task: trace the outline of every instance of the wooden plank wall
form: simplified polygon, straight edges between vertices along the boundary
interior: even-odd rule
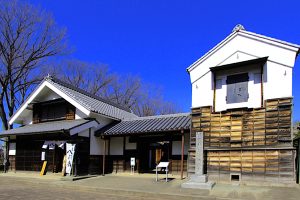
[[[239,158],[241,162],[244,158],[248,159],[250,152],[254,165],[256,158],[261,160],[264,166],[269,166],[269,155],[278,154],[277,157],[286,162],[282,163],[272,164],[276,165],[278,169],[282,167],[287,169],[290,177],[293,170],[294,162],[291,156],[294,150],[282,150],[285,149],[292,149],[291,123],[292,117],[292,98],[283,98],[277,99],[265,100],[263,108],[254,108],[250,109],[246,108],[235,109],[219,112],[213,112],[211,106],[192,109],[192,124],[190,141],[191,143],[191,148],[189,152],[189,166],[188,173],[194,174],[195,136],[198,131],[204,133],[204,147],[207,152],[207,169],[208,173],[215,171],[230,173],[235,165],[240,169],[235,171],[243,172],[243,165],[235,163],[234,159]],[[250,170],[252,174],[261,174],[253,164],[250,168],[244,166],[244,170]],[[225,166],[224,162],[219,162],[221,158],[224,159],[229,159],[229,164]],[[282,176],[281,171],[277,170],[274,176]],[[269,174],[268,168],[264,168],[263,175]],[[218,165],[210,159],[217,159],[218,157]],[[273,149],[273,151],[266,151],[269,149]],[[262,153],[264,156],[260,156]],[[263,160],[260,159],[265,157]]]
[[[10,155],[9,158],[9,164],[10,164],[8,168],[8,170],[13,171],[17,170],[16,169],[16,156],[14,156]]]
[[[169,171],[170,169],[170,173],[174,175],[179,175],[181,172],[181,160],[171,160],[169,161],[171,165]],[[184,161],[183,170],[186,175],[187,167],[187,160],[185,159]]]
[[[112,172],[115,173],[130,172],[130,162],[126,162],[123,160],[113,160],[113,166]],[[180,174],[181,170],[181,160],[170,160],[169,162],[171,163],[170,168],[170,170],[169,168],[171,174],[176,175]],[[186,172],[187,168],[187,163],[185,159],[184,161],[184,172]]]
[[[258,178],[262,178],[266,180],[275,178],[279,178],[283,180],[294,180],[294,163],[293,165],[294,156],[293,151],[289,150],[234,150],[232,151],[208,151],[207,160],[207,171],[209,175],[215,175],[220,176],[223,174],[240,174],[244,178],[246,177],[248,179],[252,177],[253,179]],[[229,176],[224,176],[225,179],[230,180]]]

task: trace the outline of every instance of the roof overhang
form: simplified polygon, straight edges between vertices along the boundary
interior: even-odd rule
[[[85,119],[81,119],[77,120],[69,120],[57,121],[40,123],[36,124],[32,124],[4,131],[0,133],[0,137],[27,135],[47,134],[52,133],[65,133],[70,135],[71,136],[76,134],[93,127],[97,127],[98,125],[97,121],[93,120]]]
[[[223,65],[220,66],[210,67],[210,69],[212,72],[216,72],[224,70],[231,69],[239,68],[245,66],[253,65],[256,64],[262,66],[265,64],[268,59],[268,57],[263,57],[261,58],[255,59],[239,62]]]

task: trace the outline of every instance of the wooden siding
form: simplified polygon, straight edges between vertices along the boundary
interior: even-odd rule
[[[177,159],[179,160],[171,160],[169,161],[171,166],[170,167],[170,173],[174,175],[179,175],[181,172],[181,160]],[[187,170],[187,161],[185,158],[183,168],[184,174],[186,174]]]
[[[279,178],[294,180],[294,155],[293,151],[289,150],[234,150],[232,151],[207,151],[207,171],[208,175],[220,175],[228,173],[233,174],[239,174],[243,177],[247,176],[248,177],[259,176],[265,179],[271,178]]]
[[[292,99],[288,98],[289,99],[283,99],[269,100],[265,101],[265,108],[248,109],[244,108],[220,112],[212,112],[212,107],[205,107],[197,108],[192,110],[192,119],[191,142],[192,147],[195,143],[195,135],[197,131],[204,132],[204,145],[206,149],[211,148],[251,147],[266,146],[291,146],[292,139],[291,136],[291,117]]]
[[[292,98],[283,98],[281,99],[273,99],[264,101],[264,107],[251,109],[247,108],[234,109],[220,112],[213,112],[211,106],[196,108],[192,109],[191,146],[189,153],[189,168],[188,170],[190,174],[194,173],[195,163],[195,138],[196,132],[204,132],[204,147],[207,152],[207,170],[208,174],[214,173],[215,174],[225,173],[229,174],[234,172],[243,173],[248,173],[257,175],[281,177],[285,176],[294,180],[294,159],[293,161],[294,152],[292,144],[291,128],[292,114]]]
[[[130,162],[131,161],[124,160],[124,157],[122,156],[106,156],[107,158],[107,162],[108,164],[106,169],[106,173],[121,173],[125,172],[128,173],[131,171]],[[179,175],[181,171],[181,160],[177,159],[171,160],[172,159],[169,160],[170,164],[169,169],[169,173],[175,175]],[[187,161],[185,157],[184,164],[184,173],[188,172],[187,171]],[[138,167],[139,159],[137,159],[136,162],[135,170],[136,172],[138,171]],[[151,172],[150,168],[148,172],[148,173]]]

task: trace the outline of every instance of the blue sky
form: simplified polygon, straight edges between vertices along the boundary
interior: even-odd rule
[[[299,15],[300,1],[261,1],[252,0],[248,1],[192,1],[186,0],[182,1],[142,0],[108,0],[104,1],[98,0],[79,1],[71,0],[60,1],[56,0],[28,1],[51,12],[58,24],[67,28],[69,42],[75,49],[73,57],[87,61],[104,63],[109,65],[111,71],[123,74],[137,74],[146,82],[162,86],[165,99],[175,102],[184,111],[189,111],[191,104],[191,88],[188,74],[186,72],[186,68],[229,34],[236,24],[241,23],[247,30],[293,43],[300,44],[300,24]],[[294,120],[300,120],[300,58],[298,58],[294,71],[293,89],[295,100]]]

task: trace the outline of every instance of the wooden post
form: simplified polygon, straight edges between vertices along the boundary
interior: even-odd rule
[[[103,177],[105,174],[105,161],[106,147],[106,141],[104,138],[104,144],[103,157],[103,162],[102,165],[103,163],[102,170],[103,168],[102,173]]]
[[[300,140],[298,137],[298,184],[300,184]]]
[[[54,147],[53,151],[53,155],[52,166],[52,172],[55,173],[55,152],[56,148]]]
[[[184,164],[184,132],[182,129],[181,133],[182,131],[182,137],[181,152],[181,181],[183,178],[183,172],[184,168],[183,170]]]
[[[213,94],[213,112],[215,112],[216,102],[216,73],[214,73],[213,76],[213,82],[214,80],[213,87],[213,91],[214,89]]]
[[[264,103],[264,94],[263,89],[264,91],[263,82],[263,71],[264,65],[262,65],[261,68],[261,75],[260,73],[261,77],[260,76],[261,80],[261,106],[263,109]]]

